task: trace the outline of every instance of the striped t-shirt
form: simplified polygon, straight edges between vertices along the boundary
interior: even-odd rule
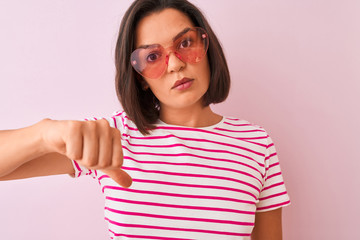
[[[149,136],[145,136],[140,133],[133,122],[127,117],[125,112],[118,112],[108,120],[111,126],[117,128],[121,131],[124,158],[123,169],[133,177],[133,185],[127,189],[120,186],[101,171],[93,171],[83,168],[74,161],[75,176],[89,175],[98,180],[105,196],[105,219],[108,223],[110,239],[229,239],[249,239],[254,226],[255,212],[268,211],[291,204],[286,191],[277,155],[273,142],[265,130],[244,120],[224,117],[221,122],[209,127],[195,128],[171,125],[159,122]]]

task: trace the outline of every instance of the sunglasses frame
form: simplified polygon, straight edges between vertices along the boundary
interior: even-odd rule
[[[130,57],[130,62],[134,70],[142,76],[146,78],[153,79],[158,79],[163,75],[166,70],[168,63],[170,53],[174,53],[177,58],[184,62],[191,63],[198,63],[206,56],[209,45],[209,38],[207,32],[203,28],[199,27],[194,27],[192,28],[186,28],[173,38],[173,45],[169,47],[165,48],[159,44],[154,44],[142,46],[138,48],[133,51]],[[195,45],[195,48],[190,48],[184,52],[178,51],[176,43],[183,44],[183,37],[190,32],[195,32],[200,38],[195,40],[200,41],[202,49]],[[161,59],[157,62],[152,64],[147,61],[140,61],[142,53],[149,51],[149,53],[153,54],[151,49],[156,49],[156,51],[160,51],[160,57]],[[149,72],[153,72],[153,74],[147,74],[143,72],[146,70]],[[197,51],[201,51],[201,54],[196,54]],[[147,58],[151,54],[145,54]],[[196,45],[200,42],[195,42]],[[187,54],[186,51],[190,51]]]

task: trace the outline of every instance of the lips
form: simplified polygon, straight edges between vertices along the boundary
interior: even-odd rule
[[[183,78],[183,79],[176,81],[174,85],[173,84],[172,89],[179,88],[181,87],[181,85],[188,83],[193,81],[194,79],[187,78]]]

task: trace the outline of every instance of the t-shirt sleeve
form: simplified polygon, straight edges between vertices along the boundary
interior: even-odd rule
[[[116,128],[120,130],[121,136],[122,139],[127,137],[128,133],[129,125],[128,127],[129,121],[129,120],[125,112],[123,111],[118,111],[113,113],[112,117],[108,118],[107,119],[111,127]]]
[[[261,190],[257,205],[257,212],[261,212],[273,210],[282,207],[286,206],[290,204],[290,199],[285,186],[281,170],[279,161],[275,147],[272,140],[268,135],[267,140],[267,145],[265,155],[265,173],[263,181],[263,186]]]
[[[94,178],[94,179],[97,178],[97,171],[95,170],[88,169],[82,166],[75,161],[73,160],[71,160],[72,163],[75,171],[73,175],[69,175],[72,177],[77,178],[83,176],[88,176],[88,175]]]

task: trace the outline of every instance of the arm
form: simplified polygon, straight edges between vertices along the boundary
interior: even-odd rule
[[[56,153],[50,153],[34,159],[27,162],[17,168],[13,171],[6,175],[0,177],[0,181],[5,180],[11,180],[28,178],[33,177],[54,175],[63,174],[67,174],[74,175],[75,171],[71,162],[66,156]]]
[[[121,185],[127,187],[131,185],[131,177],[120,168],[122,164],[122,148],[120,140],[120,133],[118,129],[111,128],[106,120],[90,121],[86,122],[80,121],[56,121],[47,119],[26,128],[13,130],[0,131],[0,180],[5,180],[18,179],[30,177],[60,174],[73,174],[74,172],[70,159],[74,159],[80,164],[89,169],[100,169],[111,177]]]
[[[48,152],[44,146],[40,132],[42,128],[43,122],[40,122],[36,124],[22,129],[0,131],[0,176],[3,181],[6,175],[8,180],[12,179],[11,175],[15,170],[24,165],[30,167],[33,161],[36,162],[40,162],[36,159],[44,159]],[[32,174],[32,176],[30,172],[24,174],[24,176],[17,174],[15,178],[22,178],[34,176],[38,175],[37,173]],[[39,175],[47,175],[45,172]],[[43,160],[44,164],[47,162]]]
[[[256,213],[255,218],[255,226],[252,232],[251,237],[252,240],[282,240],[282,223],[281,219],[282,213],[282,207],[271,211],[263,212]]]

